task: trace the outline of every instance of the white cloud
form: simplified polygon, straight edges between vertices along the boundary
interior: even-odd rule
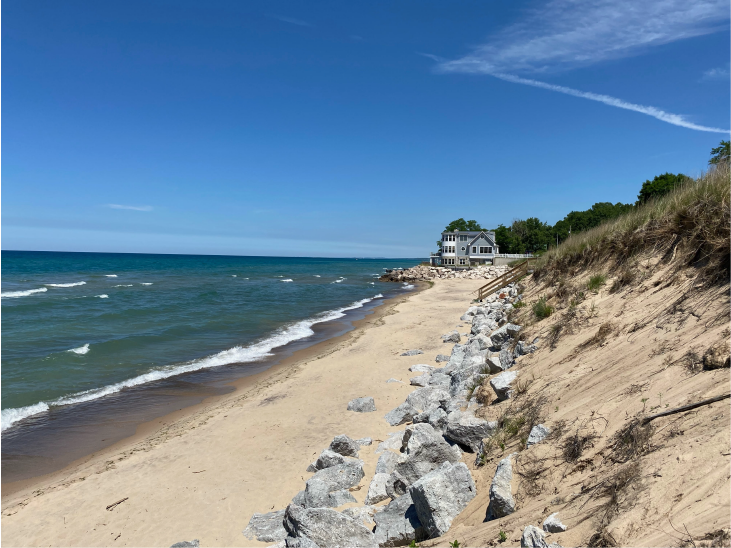
[[[729,134],[729,130],[699,125],[691,122],[681,115],[670,113],[654,107],[630,103],[623,100],[606,95],[582,91],[562,86],[547,83],[506,74],[492,74],[493,76],[510,82],[528,85],[569,95],[576,97],[597,101],[607,105],[637,112],[651,116],[659,120],[678,126],[701,131]]]
[[[148,212],[153,210],[153,207],[148,205],[140,206],[135,206],[116,204],[107,204],[107,207],[114,209],[129,210]]]
[[[577,90],[515,75],[557,72],[618,58],[634,55],[652,47],[691,37],[712,33],[727,28],[728,10],[727,0],[640,0],[552,0],[542,8],[531,11],[524,20],[489,38],[486,43],[474,48],[471,54],[454,60],[446,60],[432,55],[424,54],[437,62],[436,71],[442,73],[469,73],[490,75],[510,82],[527,85],[599,102],[611,106],[645,114],[674,125],[701,131],[726,133],[730,130],[699,125],[689,121],[684,116],[667,112],[656,107],[636,104],[606,95]],[[708,78],[721,78],[721,68],[706,72]]]
[[[710,69],[704,72],[702,78],[704,80],[718,80],[727,81],[730,75],[728,67],[724,68],[721,67],[717,68]]]
[[[313,25],[305,21],[293,18],[281,16],[273,15],[269,16],[280,21],[299,26],[304,26],[309,27]]]
[[[540,9],[530,11],[525,19],[492,36],[483,44],[464,57],[442,63],[439,68],[444,72],[493,73],[530,73],[551,72],[583,66],[602,61],[634,55],[651,47],[727,29],[728,5],[726,0],[595,0],[553,0]]]

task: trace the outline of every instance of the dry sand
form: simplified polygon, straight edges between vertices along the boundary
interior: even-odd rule
[[[182,540],[200,539],[201,546],[264,546],[241,535],[253,513],[285,508],[295,494],[304,488],[307,466],[335,435],[346,434],[354,438],[373,437],[374,444],[361,450],[366,475],[354,496],[362,505],[376,464],[375,448],[393,429],[382,416],[403,401],[410,391],[408,367],[418,363],[434,364],[437,353],[449,353],[451,346],[443,344],[438,336],[455,329],[475,290],[485,280],[446,280],[396,303],[386,303],[335,346],[274,371],[256,385],[242,388],[180,417],[164,417],[146,434],[51,476],[39,479],[2,499],[2,544],[8,546],[167,546]],[[374,396],[378,412],[361,414],[346,411],[347,401],[360,396]],[[403,358],[399,354],[411,348],[421,348],[426,354]],[[108,512],[105,507],[125,497],[125,501]],[[405,384],[385,382],[392,377],[403,380]]]

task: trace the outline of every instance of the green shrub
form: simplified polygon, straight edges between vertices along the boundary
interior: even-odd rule
[[[532,308],[535,315],[539,320],[549,317],[553,312],[553,307],[552,307],[546,303],[546,297],[540,297],[537,302],[533,304]]]
[[[519,309],[525,307],[526,305],[526,304],[523,300],[516,302],[513,304],[513,308]]]
[[[506,541],[507,539],[507,533],[504,531],[500,530],[499,533],[499,537],[498,541],[501,543]]]
[[[587,288],[591,291],[596,291],[606,283],[606,277],[602,274],[597,274],[592,276],[587,283]]]

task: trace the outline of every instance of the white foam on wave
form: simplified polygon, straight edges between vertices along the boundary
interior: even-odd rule
[[[318,275],[314,275],[314,277],[316,277],[320,278],[322,276]]]
[[[43,284],[49,287],[65,288],[79,286],[87,284],[84,280],[79,282],[70,283],[52,284]]]
[[[112,287],[131,287],[135,284],[118,284],[114,286]]]
[[[142,283],[139,285],[148,286],[153,285],[153,283]]]
[[[110,277],[114,278],[119,277],[115,274],[110,274],[112,275],[105,275],[106,277]]]
[[[375,299],[379,298],[383,298],[384,297],[383,295],[379,293],[380,294],[375,295],[374,298]]]
[[[120,382],[97,389],[92,389],[59,398],[50,402],[41,402],[31,406],[15,409],[6,409],[2,411],[2,431],[16,422],[25,418],[48,410],[52,406],[61,406],[95,400],[121,391],[125,389],[187,373],[230,364],[256,362],[272,356],[272,350],[294,341],[306,338],[314,334],[312,326],[319,323],[335,320],[344,317],[347,311],[360,308],[380,295],[363,299],[345,307],[321,313],[310,318],[281,327],[269,337],[245,347],[239,346],[190,362],[166,366]]]
[[[76,348],[71,349],[66,352],[71,352],[76,354],[83,355],[88,353],[90,349],[90,345],[88,344],[84,344],[83,346]]]
[[[404,289],[409,289],[407,290],[414,289],[415,287],[415,286],[411,284],[404,284]]]
[[[17,298],[21,297],[28,296],[38,293],[46,292],[47,288],[43,287],[43,288],[34,289],[22,291],[16,291],[4,292],[0,293],[0,297],[5,298]]]
[[[49,406],[44,401],[33,405],[20,408],[15,408],[3,409],[1,413],[0,426],[0,430],[4,431],[16,422],[26,418],[49,410]]]
[[[279,281],[283,282],[293,282],[293,280],[291,279],[283,279]]]
[[[106,294],[102,294],[100,295],[99,295],[94,296],[102,299],[104,299],[108,298],[108,295]]]
[[[237,275],[232,275],[232,277],[237,277]]]
[[[369,285],[375,285],[375,282],[369,282]]]

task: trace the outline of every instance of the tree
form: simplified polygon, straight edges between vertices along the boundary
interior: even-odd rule
[[[712,157],[709,161],[709,164],[718,164],[727,160],[728,162],[731,151],[731,145],[730,141],[721,141],[719,147],[712,148],[711,153]]]
[[[474,220],[465,221],[462,217],[454,221],[453,221],[446,226],[445,231],[450,232],[455,230],[464,231],[478,231],[483,230],[478,223]]]
[[[676,175],[671,173],[666,173],[655,177],[652,181],[646,180],[643,184],[638,197],[637,205],[646,203],[649,200],[657,198],[666,194],[689,178],[681,173]]]

